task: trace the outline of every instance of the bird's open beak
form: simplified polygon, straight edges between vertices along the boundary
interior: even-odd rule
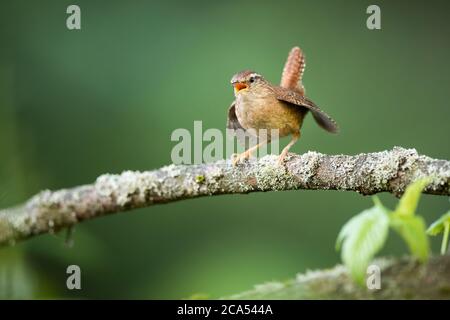
[[[234,86],[235,93],[236,93],[244,89],[247,89],[248,88],[247,84],[241,82],[237,82],[233,84]]]

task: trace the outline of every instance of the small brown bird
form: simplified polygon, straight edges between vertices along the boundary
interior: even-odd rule
[[[239,72],[232,77],[231,83],[234,87],[235,98],[228,111],[228,117],[227,128],[234,130],[240,129],[258,136],[258,130],[263,129],[267,130],[278,129],[280,138],[291,134],[292,139],[279,156],[278,163],[282,164],[290,148],[300,137],[300,129],[305,116],[310,110],[318,125],[327,131],[334,133],[338,133],[338,126],[334,120],[324,112],[313,102],[305,96],[305,92],[302,82],[302,78],[305,67],[305,58],[300,48],[294,47],[290,52],[284,67],[280,86],[272,85],[259,74],[255,72],[247,70]],[[255,150],[265,143],[270,142],[270,134],[265,140],[233,158],[233,166],[243,159],[248,159]]]

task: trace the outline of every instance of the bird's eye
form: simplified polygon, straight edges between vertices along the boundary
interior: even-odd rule
[[[255,81],[255,77],[250,77],[249,82],[252,83]]]

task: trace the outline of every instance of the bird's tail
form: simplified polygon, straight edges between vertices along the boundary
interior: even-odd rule
[[[281,78],[281,82],[280,86],[286,88],[295,89],[304,96],[305,91],[302,82],[302,78],[306,64],[304,55],[302,51],[299,47],[293,47],[290,52],[286,61]]]

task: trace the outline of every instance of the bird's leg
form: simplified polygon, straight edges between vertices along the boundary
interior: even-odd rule
[[[236,164],[242,160],[250,158],[253,152],[266,143],[268,142],[264,141],[250,148],[244,152],[240,154],[233,154],[232,157],[232,165],[234,166],[238,165]]]
[[[283,150],[278,159],[278,165],[284,164],[283,163],[285,158],[289,150],[297,141],[300,137],[300,131],[297,132],[292,134],[292,139],[289,143]]]

